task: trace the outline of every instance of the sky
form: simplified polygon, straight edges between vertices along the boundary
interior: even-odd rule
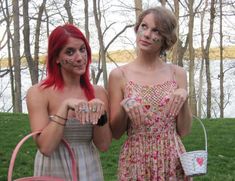
[[[104,32],[105,26],[111,25],[104,35],[104,42],[106,46],[114,36],[119,32],[128,24],[135,24],[135,13],[133,9],[134,5],[134,0],[129,1],[123,0],[109,1],[111,0],[101,0],[104,4],[105,16],[106,22],[102,21]],[[110,46],[109,51],[123,49],[133,49],[135,45],[135,34],[132,28],[128,28],[126,32],[122,34],[120,38],[119,38]],[[224,44],[235,44],[235,33],[234,29],[235,25],[235,20],[234,15],[224,20],[223,29],[224,35]],[[92,3],[90,3],[89,17],[91,37],[90,40],[91,47],[93,52],[98,52],[98,47],[99,47],[96,27],[95,26],[94,18],[92,8]],[[79,27],[81,27],[81,30],[84,30],[84,13],[79,13],[83,11],[83,3],[77,3],[75,8],[72,9],[72,11],[77,23],[79,22]],[[198,16],[195,16],[195,20],[194,33],[195,34],[194,41],[194,47],[200,47],[200,20]],[[182,19],[179,25],[181,37],[186,34],[188,30],[187,25],[187,19]],[[218,46],[219,41],[218,32],[218,19],[215,23],[215,32],[213,36],[212,46]],[[155,0],[143,0],[143,9],[154,6],[159,5],[159,2]],[[57,20],[56,17],[51,20],[51,26],[61,24],[61,18],[58,14]],[[3,33],[5,29],[5,24],[2,23],[0,27],[0,39],[2,39]],[[208,28],[209,22],[209,17],[206,17],[204,24],[205,28]],[[0,53],[0,57],[6,55],[6,49],[2,49]],[[46,48],[45,43],[46,36],[41,43],[41,48],[45,48]],[[180,16],[184,16],[187,12],[180,10]],[[43,0],[39,0],[35,2],[39,3],[33,5],[36,6],[40,4]],[[65,10],[60,14],[66,15]],[[55,11],[55,7],[49,7]],[[229,7],[225,9],[229,12]],[[197,0],[195,2],[195,7],[197,4]],[[228,33],[231,36],[228,39]],[[41,51],[46,53],[45,49]],[[61,2],[61,6],[64,4]],[[51,31],[52,29],[55,27],[51,27]],[[207,38],[206,34],[204,38]],[[33,28],[30,29],[33,31]],[[31,25],[35,23],[31,23]],[[230,42],[227,41],[230,40]]]

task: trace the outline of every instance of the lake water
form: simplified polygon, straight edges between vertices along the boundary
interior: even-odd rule
[[[225,117],[235,117],[235,81],[234,77],[235,73],[235,68],[234,68],[227,71],[226,71],[224,80],[225,100],[226,100]],[[219,77],[218,79],[219,71],[219,61],[212,61],[211,63],[212,91],[212,116],[215,117],[219,117],[219,109],[218,105],[219,99]],[[11,112],[11,108],[12,104],[11,101],[11,97],[10,80],[9,76],[5,76],[1,78],[0,79],[0,93],[1,91],[0,98],[1,98],[0,105],[0,112]],[[27,90],[31,85],[31,83],[29,73],[27,69],[22,70],[22,86],[23,112],[27,114],[27,110],[25,100],[25,95]],[[199,69],[200,65],[196,63],[195,80],[196,92],[198,92],[198,88],[199,80],[198,82]],[[204,104],[203,109],[204,115],[206,111],[206,105],[205,107],[206,101],[206,86],[204,83],[203,90],[203,100]],[[235,60],[228,60],[224,62],[224,71],[233,65],[231,64],[235,64]],[[107,65],[108,73],[114,68],[117,66],[113,63],[108,63]],[[98,84],[102,86],[102,76]],[[96,67],[95,63],[94,65],[93,63],[92,67]],[[185,68],[187,71],[187,66],[186,64]]]

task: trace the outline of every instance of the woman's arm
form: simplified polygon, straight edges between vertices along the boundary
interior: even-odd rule
[[[105,89],[99,86],[95,86],[95,90],[96,98],[101,99],[99,100],[103,101],[105,108],[105,113],[107,117],[107,122],[103,125],[96,125],[94,126],[93,137],[93,141],[97,148],[101,151],[107,151],[111,143],[112,139],[112,135],[109,122],[109,117],[108,102],[108,98],[107,93]]]
[[[64,125],[67,121],[62,119],[58,117],[50,118],[54,120],[55,121],[50,121],[49,118],[48,108],[49,104],[48,99],[43,89],[40,88],[39,85],[35,85],[30,88],[27,93],[26,100],[31,129],[32,132],[40,130],[42,131],[41,134],[35,137],[36,142],[40,152],[47,156],[49,156],[57,147],[60,142],[63,135],[64,128],[63,123]],[[59,109],[56,114],[64,118],[67,118],[67,105],[64,103],[62,103]]]
[[[112,70],[109,76],[108,92],[109,98],[110,118],[110,124],[113,136],[115,139],[119,139],[125,132],[127,127],[127,115],[124,110],[120,103],[123,99],[124,97],[122,88],[124,85],[123,75],[120,69],[119,68],[115,68],[117,69]]]
[[[186,91],[185,95],[187,95],[180,100],[183,101],[183,104],[181,108],[177,117],[177,128],[178,134],[182,137],[190,133],[192,124],[192,115],[191,110],[188,103],[187,83],[187,75],[184,69],[180,67],[176,67],[176,80],[178,85],[178,89],[182,89]]]

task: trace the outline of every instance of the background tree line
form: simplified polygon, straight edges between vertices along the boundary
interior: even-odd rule
[[[39,77],[41,69],[40,57],[46,54],[47,38],[52,29],[56,26],[66,23],[73,23],[80,27],[84,32],[91,45],[92,49],[98,52],[96,72],[92,71],[91,75],[94,84],[96,84],[102,75],[104,87],[107,87],[107,61],[116,62],[110,55],[110,49],[135,49],[135,36],[130,36],[130,34],[134,35],[133,27],[137,17],[142,10],[148,7],[157,6],[164,6],[172,10],[175,14],[177,18],[179,26],[177,33],[179,38],[176,44],[168,54],[167,58],[173,63],[182,66],[187,67],[189,82],[189,102],[194,114],[202,117],[202,112],[203,96],[206,97],[206,110],[205,116],[210,119],[213,110],[212,107],[213,100],[211,77],[212,79],[210,64],[212,58],[211,47],[217,46],[217,57],[220,61],[220,72],[218,76],[220,83],[220,98],[215,100],[220,112],[219,117],[224,118],[224,110],[230,102],[231,93],[224,91],[224,74],[229,71],[234,71],[234,64],[224,70],[224,60],[235,57],[227,57],[226,48],[233,45],[235,41],[234,28],[234,21],[235,11],[234,0],[193,0],[137,0],[131,1],[119,0],[115,1],[101,0],[67,0],[63,1],[51,0],[0,0],[0,18],[1,32],[0,41],[1,53],[0,62],[7,62],[7,66],[0,66],[0,77],[10,76],[12,107],[5,111],[22,112],[22,88],[21,71],[26,67],[29,71],[32,85],[36,83],[43,77]],[[206,82],[206,95],[203,95],[203,82]],[[196,69],[199,69],[199,79],[196,80],[195,73]],[[199,86],[196,90],[195,81],[199,82]]]

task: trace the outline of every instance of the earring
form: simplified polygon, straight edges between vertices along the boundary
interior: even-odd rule
[[[160,58],[166,57],[167,55],[165,50],[161,50],[160,54]]]

